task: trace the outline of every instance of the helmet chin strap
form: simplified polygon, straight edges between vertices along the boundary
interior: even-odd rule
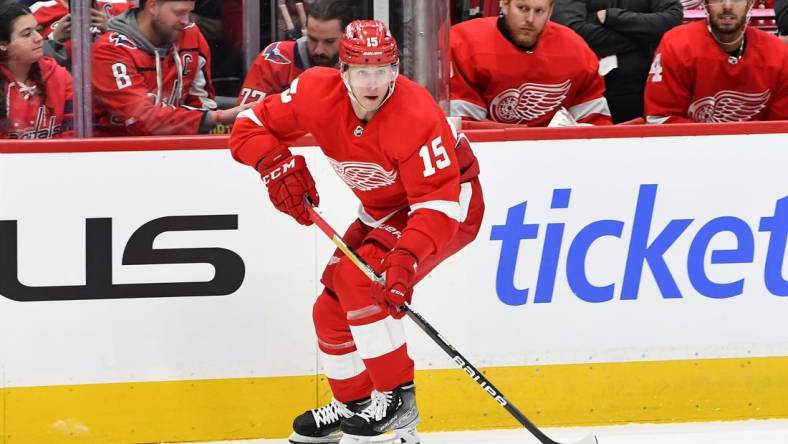
[[[340,62],[340,67],[341,77],[347,89],[350,99],[367,113],[375,112],[381,108],[386,101],[390,98],[394,91],[396,79],[399,72],[399,63],[396,64],[396,72],[393,78],[389,83],[386,95],[382,101],[375,107],[371,109],[364,106],[354,93],[350,84],[347,70],[348,66]]]
[[[747,8],[746,18],[739,35],[737,38],[730,42],[724,42],[719,39],[712,28],[711,23],[710,13],[707,2],[703,1],[703,7],[706,17],[707,27],[713,39],[720,45],[727,45],[739,43],[740,41],[743,42],[744,36],[752,15],[752,10],[754,6],[754,1],[750,0],[748,9]]]

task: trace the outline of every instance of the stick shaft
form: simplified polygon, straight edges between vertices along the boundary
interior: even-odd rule
[[[295,28],[293,23],[292,18],[285,2],[280,0],[279,5],[278,5],[285,23],[287,30],[292,30]]]
[[[404,304],[401,308],[434,342],[450,356],[452,360],[462,368],[477,384],[526,428],[543,444],[559,444],[548,437],[516,407],[474,366],[446,340],[419,314],[411,308],[408,304]],[[384,279],[379,275],[350,247],[345,243],[337,233],[308,202],[306,206],[312,220],[357,267],[374,282],[384,283]]]

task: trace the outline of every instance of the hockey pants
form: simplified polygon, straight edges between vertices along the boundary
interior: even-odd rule
[[[323,273],[322,281],[325,287],[313,306],[313,319],[317,335],[321,361],[334,396],[338,401],[347,402],[368,397],[372,390],[389,391],[414,378],[414,363],[408,354],[402,319],[397,320],[390,316],[387,308],[378,304],[371,296],[371,281],[337,249]],[[404,209],[374,229],[356,220],[348,229],[342,239],[379,273],[382,260],[395,245],[398,234],[406,227],[408,209]],[[422,261],[419,265],[416,283],[442,261],[461,249],[475,238],[480,228],[484,206],[479,180],[475,178],[462,186],[461,204],[464,215],[456,235],[448,245]]]

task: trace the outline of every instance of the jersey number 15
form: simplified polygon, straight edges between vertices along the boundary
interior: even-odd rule
[[[436,173],[436,171],[447,167],[452,163],[445,148],[442,144],[442,139],[440,135],[431,142],[431,149],[427,145],[423,145],[418,153],[422,159],[424,165],[424,169],[423,173],[424,177],[429,177]]]

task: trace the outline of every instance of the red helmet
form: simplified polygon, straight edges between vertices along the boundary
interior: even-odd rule
[[[341,39],[339,52],[341,63],[346,64],[371,65],[398,64],[398,52],[397,43],[384,23],[379,20],[357,20],[352,22],[346,27],[345,32]]]

